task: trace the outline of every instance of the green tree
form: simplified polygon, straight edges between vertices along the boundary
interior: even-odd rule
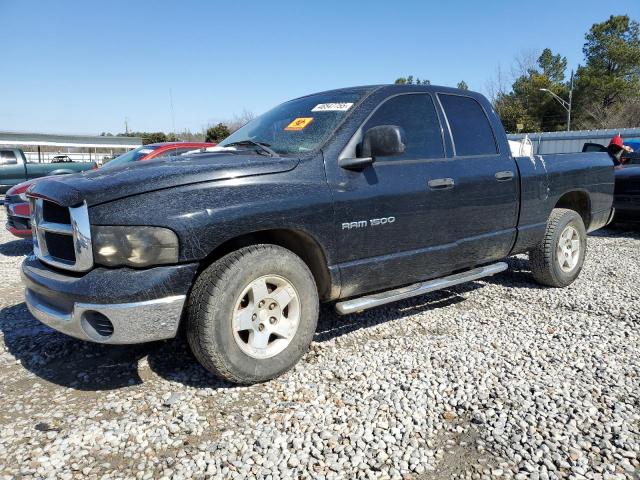
[[[577,115],[583,125],[588,128],[594,126],[602,128],[607,127],[616,128],[624,125],[610,124],[608,119],[618,117],[619,110],[625,107],[625,103],[635,101],[640,93],[640,25],[626,15],[612,16],[608,20],[593,25],[586,35],[583,49],[585,64],[579,67],[576,73],[576,87]]]
[[[159,143],[168,141],[166,133],[161,132],[132,132],[122,133],[118,134],[118,136],[131,137],[138,137],[142,139],[143,145],[155,143]]]
[[[396,84],[405,85],[429,85],[431,84],[430,80],[424,79],[425,80],[420,80],[420,79],[416,77],[415,80],[413,75],[410,75],[406,77],[400,77],[396,79],[394,83]]]
[[[565,129],[567,118],[566,112],[561,105],[542,89],[548,90],[563,98],[568,98],[568,87],[564,82],[567,59],[558,54],[554,54],[550,49],[545,49],[538,57],[534,64],[522,69],[522,73],[513,83],[511,91],[507,93],[503,92],[498,95],[493,104],[502,119],[506,130],[510,132],[525,131],[529,132],[540,131],[553,131]]]
[[[538,59],[538,64],[541,70],[541,74],[547,77],[551,83],[561,84],[565,78],[565,73],[567,66],[567,59],[559,54],[554,55],[550,48],[545,48]]]
[[[206,142],[218,143],[230,135],[228,127],[222,123],[218,123],[218,124],[207,129],[205,139]]]
[[[168,141],[167,135],[163,132],[159,132],[145,133],[141,132],[139,136],[141,136],[144,144],[159,143]]]
[[[457,88],[463,90],[469,90],[468,84],[463,80],[462,80],[457,84]]]

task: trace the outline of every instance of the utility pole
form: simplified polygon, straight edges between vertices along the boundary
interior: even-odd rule
[[[569,100],[568,102],[560,97],[556,94],[550,90],[545,88],[539,90],[550,94],[567,112],[567,131],[570,131],[571,125],[572,99],[573,95],[574,81],[574,73],[572,69],[571,75],[569,95]]]
[[[570,131],[571,122],[572,106],[572,102],[574,83],[574,72],[572,69],[571,73],[570,82],[569,99],[568,112],[567,131]]]
[[[172,122],[172,131],[174,138],[175,136],[175,120],[173,102],[172,94],[172,90],[170,87],[169,91],[170,103],[170,107]]]

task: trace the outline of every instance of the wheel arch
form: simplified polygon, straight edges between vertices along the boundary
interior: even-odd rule
[[[219,245],[200,262],[200,272],[204,269],[225,255],[242,247],[259,244],[267,244],[278,245],[291,251],[302,259],[309,268],[314,277],[318,291],[319,296],[321,300],[329,300],[337,297],[338,283],[328,266],[327,257],[321,244],[310,234],[302,230],[289,228],[263,230],[247,233],[227,240]]]
[[[591,200],[588,192],[584,190],[572,190],[561,195],[553,208],[563,208],[576,211],[582,218],[585,228],[588,232],[591,221]]]

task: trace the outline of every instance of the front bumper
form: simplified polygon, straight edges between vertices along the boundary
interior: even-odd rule
[[[30,220],[28,216],[17,213],[14,205],[10,204],[5,201],[6,212],[7,216],[6,223],[6,229],[15,236],[22,238],[30,238],[32,234],[31,229]]]
[[[25,299],[30,312],[43,323],[61,332],[79,339],[108,344],[129,344],[140,343],[176,337],[187,294],[197,269],[197,264],[158,267],[142,270],[126,268],[113,269],[97,268],[83,275],[64,273],[46,266],[33,256],[28,256],[22,264],[22,277],[26,286]]]

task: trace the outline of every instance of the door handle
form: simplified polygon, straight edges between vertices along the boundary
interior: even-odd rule
[[[438,179],[428,180],[428,185],[429,189],[434,190],[444,190],[453,188],[455,185],[454,179],[450,178],[442,178]]]
[[[505,181],[512,180],[514,176],[514,172],[512,171],[500,171],[495,174],[495,178],[499,181]]]

